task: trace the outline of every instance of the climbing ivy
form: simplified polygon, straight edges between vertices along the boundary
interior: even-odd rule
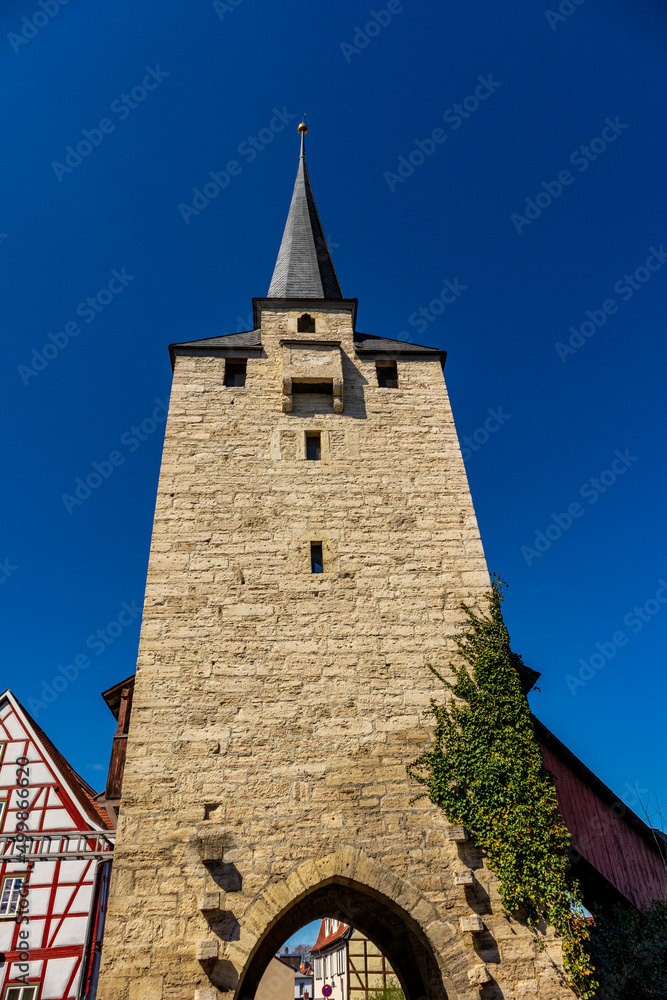
[[[559,811],[553,780],[545,771],[521,678],[528,672],[520,657],[511,651],[509,637],[502,615],[503,581],[494,577],[488,597],[489,617],[480,616],[462,603],[468,622],[456,641],[462,665],[451,665],[456,680],[450,684],[430,664],[429,668],[454,694],[443,706],[432,699],[429,711],[436,719],[434,746],[406,768],[411,776],[426,787],[429,798],[443,809],[451,823],[465,825],[474,843],[486,852],[488,868],[499,877],[501,899],[507,912],[524,918],[534,933],[542,918],[552,925],[562,940],[563,957],[568,983],[583,1000],[594,997],[597,985],[585,946],[589,933],[577,882],[568,876],[569,835]]]

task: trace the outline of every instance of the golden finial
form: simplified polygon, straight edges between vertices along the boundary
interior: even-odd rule
[[[304,113],[302,122],[299,124],[298,129],[299,133],[303,135],[308,132],[308,127],[305,123],[305,120],[306,114]]]

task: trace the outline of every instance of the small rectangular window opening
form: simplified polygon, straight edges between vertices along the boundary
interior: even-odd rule
[[[321,436],[320,432],[306,433],[306,459],[312,461],[317,461],[321,460]]]
[[[310,548],[311,550],[311,573],[320,574],[324,572],[323,559],[323,548],[321,542],[311,542]]]
[[[395,361],[388,361],[386,362],[380,362],[376,363],[376,370],[378,386],[388,388],[398,388],[398,380],[397,365]]]
[[[247,359],[227,359],[225,363],[225,387],[241,387],[245,386],[246,379]]]

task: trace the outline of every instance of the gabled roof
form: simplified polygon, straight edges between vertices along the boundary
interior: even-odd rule
[[[350,925],[340,923],[335,931],[326,934],[326,929],[325,918],[321,922],[317,940],[311,950],[311,954],[323,951],[351,936],[353,929]]]
[[[342,294],[320,221],[309,178],[305,155],[305,135],[306,127],[302,125],[299,130],[301,134],[301,149],[298,169],[292,199],[282,240],[268,294],[268,298],[309,298],[342,299]]]
[[[84,815],[95,824],[109,830],[115,829],[105,810],[96,802],[96,794],[89,784],[78,774],[55,746],[43,730],[8,688],[0,696],[0,702],[6,698],[18,714],[23,716],[24,720],[48,755],[52,763],[61,775],[73,797],[81,809]]]

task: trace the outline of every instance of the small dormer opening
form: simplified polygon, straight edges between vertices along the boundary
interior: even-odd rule
[[[306,313],[299,317],[297,323],[297,332],[302,333],[315,333],[315,320],[311,315]]]

